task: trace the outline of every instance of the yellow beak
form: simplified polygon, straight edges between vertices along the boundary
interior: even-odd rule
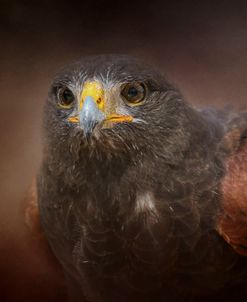
[[[86,82],[82,91],[81,96],[79,103],[79,116],[68,117],[68,121],[72,123],[80,123],[83,127],[84,131],[91,132],[96,124],[103,122],[108,122],[106,121],[117,123],[125,122],[129,122],[133,121],[133,117],[128,115],[124,115],[112,114],[107,115],[105,111],[105,92],[100,82],[94,81],[90,82]]]

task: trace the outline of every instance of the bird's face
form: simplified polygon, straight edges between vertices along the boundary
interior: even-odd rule
[[[136,117],[133,107],[141,106],[147,97],[147,88],[145,83],[136,81],[126,82],[118,82],[116,83],[112,81],[103,82],[102,79],[95,77],[93,78],[84,80],[79,91],[75,91],[66,87],[61,87],[58,89],[57,104],[60,109],[66,111],[70,111],[66,119],[67,122],[82,129],[86,138],[92,136],[97,125],[97,129],[111,128],[116,124],[127,123],[134,123],[143,122],[142,120]]]
[[[157,74],[150,74],[144,66],[135,60],[123,57],[118,58],[110,56],[103,61],[101,57],[91,58],[84,62],[73,65],[60,74],[56,79],[51,90],[51,97],[55,110],[60,117],[60,121],[65,125],[78,128],[82,130],[86,139],[94,136],[105,129],[111,129],[117,126],[139,124],[148,124],[148,115],[152,106],[157,109],[157,98],[164,89],[160,82],[161,78],[157,82],[158,77]]]
[[[75,142],[79,138],[86,145],[94,145],[109,146],[108,150],[113,149],[117,146],[118,150],[124,150],[123,145],[128,148],[139,150],[148,143],[155,145],[162,141],[162,136],[169,138],[168,131],[177,126],[177,119],[174,114],[181,99],[174,96],[179,94],[161,75],[143,63],[125,56],[111,56],[104,56],[90,57],[67,67],[56,77],[52,86],[45,111],[45,125],[53,143],[58,144],[65,141]],[[157,137],[157,143],[153,142]]]

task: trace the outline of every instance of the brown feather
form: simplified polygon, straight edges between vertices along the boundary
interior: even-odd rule
[[[228,159],[226,165],[226,174],[222,183],[223,200],[222,207],[223,212],[220,217],[218,225],[218,231],[223,237],[233,248],[239,255],[247,256],[247,141],[245,138],[236,150]],[[231,133],[232,137],[237,133],[235,131]]]
[[[33,180],[30,186],[27,191],[23,202],[24,212],[24,216],[25,224],[26,224],[33,235],[38,238],[43,236],[43,233],[40,222],[39,212],[37,200],[37,196],[36,179],[33,179]]]

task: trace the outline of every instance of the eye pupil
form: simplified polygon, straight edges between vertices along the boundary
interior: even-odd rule
[[[62,88],[59,92],[58,96],[60,105],[62,106],[60,107],[66,108],[70,108],[75,98],[71,90],[67,88],[63,89]]]
[[[71,91],[67,89],[65,89],[62,96],[63,98],[63,102],[67,104],[69,104],[73,101],[74,97]]]
[[[142,83],[134,82],[136,83],[129,83],[125,85],[121,92],[121,95],[126,102],[130,104],[137,104],[144,100],[146,93],[145,85]]]
[[[128,95],[129,97],[133,97],[137,96],[138,92],[138,90],[134,87],[130,87],[128,91]]]

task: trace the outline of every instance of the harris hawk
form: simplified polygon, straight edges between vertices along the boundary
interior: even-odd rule
[[[71,301],[111,302],[152,301],[220,301],[242,301],[247,294],[247,112],[238,113],[230,110],[198,109],[187,103],[179,91],[158,72],[146,64],[128,56],[110,55],[99,55],[85,58],[64,68],[55,78],[44,107],[43,122],[43,158],[37,181],[37,193],[26,208],[27,223],[37,231],[39,222],[53,252],[63,269]]]

